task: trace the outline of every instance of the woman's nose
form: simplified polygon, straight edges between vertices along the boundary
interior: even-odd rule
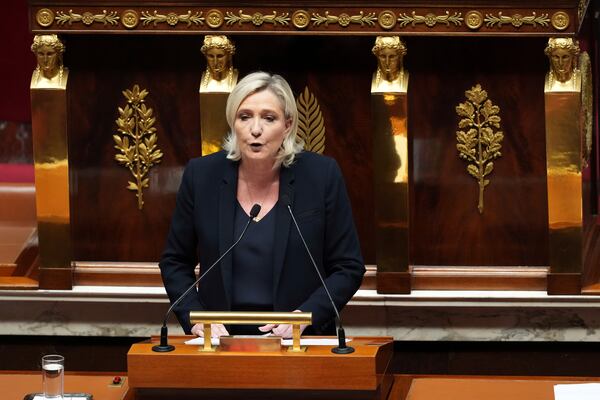
[[[261,135],[262,133],[262,128],[258,120],[255,120],[252,125],[251,128],[251,133],[253,137],[257,137]]]

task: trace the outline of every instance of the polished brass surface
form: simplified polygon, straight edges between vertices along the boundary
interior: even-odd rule
[[[378,65],[377,69],[372,77],[371,93],[404,93],[407,91],[408,79],[408,72],[405,71],[403,65],[403,59],[407,52],[406,44],[397,36],[377,36],[372,52],[377,59]]]
[[[132,29],[136,27],[140,21],[138,13],[134,10],[126,10],[122,13],[121,18],[121,20],[124,26],[129,29]]]
[[[371,113],[373,122],[374,140],[374,149],[373,160],[374,164],[376,233],[376,259],[378,272],[407,272],[409,267],[409,162],[407,119],[407,92],[402,93],[371,94]]]
[[[32,76],[30,90],[32,118],[33,146],[36,188],[36,209],[38,225],[40,268],[40,285],[44,289],[44,282],[53,282],[46,276],[56,270],[70,269],[72,260],[70,231],[69,174],[67,127],[67,93],[68,71],[62,66],[62,54],[65,48],[56,35],[36,35],[31,49],[36,55],[38,65]],[[59,283],[66,289],[70,289],[71,281]]]
[[[219,346],[222,351],[232,351],[257,353],[262,352],[281,352],[281,336],[264,336],[246,335],[248,336],[239,335],[237,336],[221,336],[219,339]]]
[[[190,322],[193,324],[201,323],[242,324],[310,324],[312,321],[312,313],[308,312],[258,312],[212,311],[190,311]]]
[[[293,342],[292,351],[296,352],[303,351],[300,345],[300,324],[310,325],[312,322],[312,313],[308,312],[221,312],[199,311],[190,311],[190,322],[193,324],[203,324],[204,338],[211,338],[211,324],[276,324],[289,324],[293,325]],[[201,351],[214,351],[214,349],[210,344],[210,340],[205,340],[204,345]]]
[[[503,25],[509,24],[516,28],[518,28],[524,25],[530,25],[535,28],[541,26],[546,27],[550,21],[547,13],[543,13],[539,16],[534,12],[527,16],[524,16],[520,14],[514,14],[510,16],[503,15],[503,12],[498,12],[497,15],[487,13],[484,19],[486,26],[502,28]]]
[[[584,221],[583,208],[584,203],[583,192],[582,171],[587,151],[585,147],[585,130],[584,121],[581,117],[583,108],[582,99],[582,88],[578,61],[579,47],[577,42],[566,38],[552,38],[549,42],[545,52],[550,62],[550,70],[546,76],[545,95],[546,157],[547,167],[548,211],[550,266],[552,273],[568,273],[581,272],[583,267],[583,225]]]
[[[418,15],[413,11],[410,15],[405,13],[398,14],[398,23],[400,27],[404,27],[408,25],[424,24],[429,27],[433,27],[438,23],[447,25],[448,27],[451,23],[457,26],[462,25],[463,18],[461,12],[455,12],[451,14],[448,10],[444,13],[446,14],[438,15],[431,13],[424,15]]]
[[[304,149],[310,151],[322,154],[325,148],[325,128],[323,116],[318,101],[306,86],[303,92],[297,99],[298,117],[298,133],[304,142]]]
[[[41,8],[36,14],[36,21],[40,26],[44,27],[48,27],[53,24],[54,18],[54,12],[51,10],[47,8]]]
[[[378,16],[378,22],[380,26],[384,29],[389,30],[393,28],[396,24],[397,22],[397,18],[394,12],[390,10],[385,10],[381,12],[380,12]]]
[[[171,26],[175,26],[179,23],[185,23],[188,27],[192,25],[203,25],[205,20],[201,12],[193,12],[189,10],[184,14],[179,14],[172,12],[165,14],[160,14],[155,9],[152,13],[149,11],[141,11],[142,16],[141,19],[144,26],[151,23],[156,26],[160,23],[166,23]]]
[[[561,11],[554,13],[551,18],[551,23],[554,28],[561,31],[566,29],[569,25],[570,21],[569,15],[565,12]]]
[[[202,155],[208,155],[220,151],[222,147],[223,140],[229,128],[225,116],[225,109],[228,93],[200,93],[199,97],[201,137],[201,147]]]
[[[75,13],[71,10],[68,13],[58,11],[55,18],[58,25],[71,24],[78,22],[82,22],[84,25],[89,26],[96,22],[104,24],[117,25],[120,18],[118,15],[117,11],[111,11],[103,10],[102,14],[94,14],[90,12],[85,12],[81,14]]]
[[[289,12],[278,13],[274,11],[272,14],[265,15],[259,12],[256,12],[252,14],[244,14],[243,10],[239,10],[237,15],[229,11],[226,12],[225,21],[227,25],[232,25],[236,23],[240,25],[247,23],[251,23],[256,26],[260,26],[265,23],[276,25],[288,25],[290,21]]]
[[[338,24],[343,27],[347,27],[351,24],[360,24],[361,26],[366,25],[374,26],[377,19],[376,13],[372,12],[366,13],[361,11],[356,15],[350,15],[345,13],[341,13],[338,15],[331,15],[327,10],[323,16],[318,13],[312,13],[311,21],[312,21],[314,26],[318,26],[323,25],[327,26],[330,24]]]
[[[500,109],[489,99],[486,91],[482,89],[480,83],[465,92],[467,101],[456,106],[456,113],[461,119],[458,125],[459,129],[456,133],[457,139],[457,149],[460,157],[468,162],[467,172],[478,181],[479,191],[478,210],[481,215],[484,211],[484,191],[491,181],[485,177],[490,175],[494,168],[493,160],[501,156],[501,149],[504,136],[500,128],[501,119],[499,115]]]
[[[473,30],[476,30],[480,28],[483,24],[483,16],[481,12],[474,10],[468,12],[465,16],[465,22],[467,26],[468,27]]]
[[[583,159],[583,167],[585,168],[588,164],[592,149],[593,135],[593,81],[591,63],[590,58],[587,52],[582,52],[579,58],[579,67],[581,74],[581,97],[582,101],[581,110],[581,120],[583,132],[583,136],[585,141],[585,151]]]
[[[206,17],[206,22],[209,27],[215,29],[220,28],[224,21],[224,17],[223,14],[220,10],[214,9],[212,9],[207,12]]]
[[[152,166],[160,162],[163,154],[157,146],[156,128],[153,126],[156,120],[151,109],[146,106],[145,99],[149,92],[135,84],[132,89],[127,89],[122,92],[127,99],[127,103],[124,108],[118,107],[119,117],[116,121],[118,132],[123,136],[113,135],[115,149],[119,151],[115,156],[115,160],[129,169],[136,181],[128,181],[127,189],[135,191],[138,202],[138,209],[142,210],[144,205],[143,196],[143,189],[149,187],[149,180],[147,176]]]
[[[299,29],[303,29],[307,27],[309,25],[310,21],[310,15],[307,11],[303,10],[296,10],[292,15],[292,23],[295,27]]]
[[[207,69],[203,72],[199,89],[200,93],[230,93],[237,82],[238,72],[233,66],[232,58],[236,51],[234,43],[226,36],[222,35],[206,35],[204,39],[201,51],[205,57],[207,62]],[[218,114],[224,113],[224,107],[222,112]]]

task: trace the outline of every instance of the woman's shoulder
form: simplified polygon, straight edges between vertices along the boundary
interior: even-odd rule
[[[318,169],[327,168],[333,165],[337,165],[336,161],[331,157],[308,151],[303,151],[296,155],[296,159],[294,164],[299,168]]]
[[[202,168],[204,169],[214,167],[221,167],[226,165],[232,162],[226,158],[227,154],[225,151],[221,151],[207,155],[193,158],[189,160],[188,165],[189,168]]]

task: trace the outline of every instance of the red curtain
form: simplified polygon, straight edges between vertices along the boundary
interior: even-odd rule
[[[29,32],[27,0],[12,0],[4,2],[1,8],[3,17],[0,27],[0,47],[0,120],[19,122],[29,122],[31,118],[30,111],[29,86],[32,72],[35,66],[35,60],[30,48],[34,36]]]

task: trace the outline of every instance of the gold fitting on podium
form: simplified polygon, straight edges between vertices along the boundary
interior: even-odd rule
[[[308,325],[312,323],[312,313],[308,312],[220,312],[198,311],[192,311],[190,314],[190,320],[192,324],[203,324],[204,338],[211,338],[211,325],[216,323],[225,324],[251,325],[254,324],[291,324],[293,329],[292,340],[293,345],[287,350],[293,352],[301,352],[306,350],[306,347],[300,347],[300,325]],[[210,340],[204,340],[204,345],[199,351],[214,351],[217,349],[212,346]],[[243,338],[238,339],[243,340]]]

